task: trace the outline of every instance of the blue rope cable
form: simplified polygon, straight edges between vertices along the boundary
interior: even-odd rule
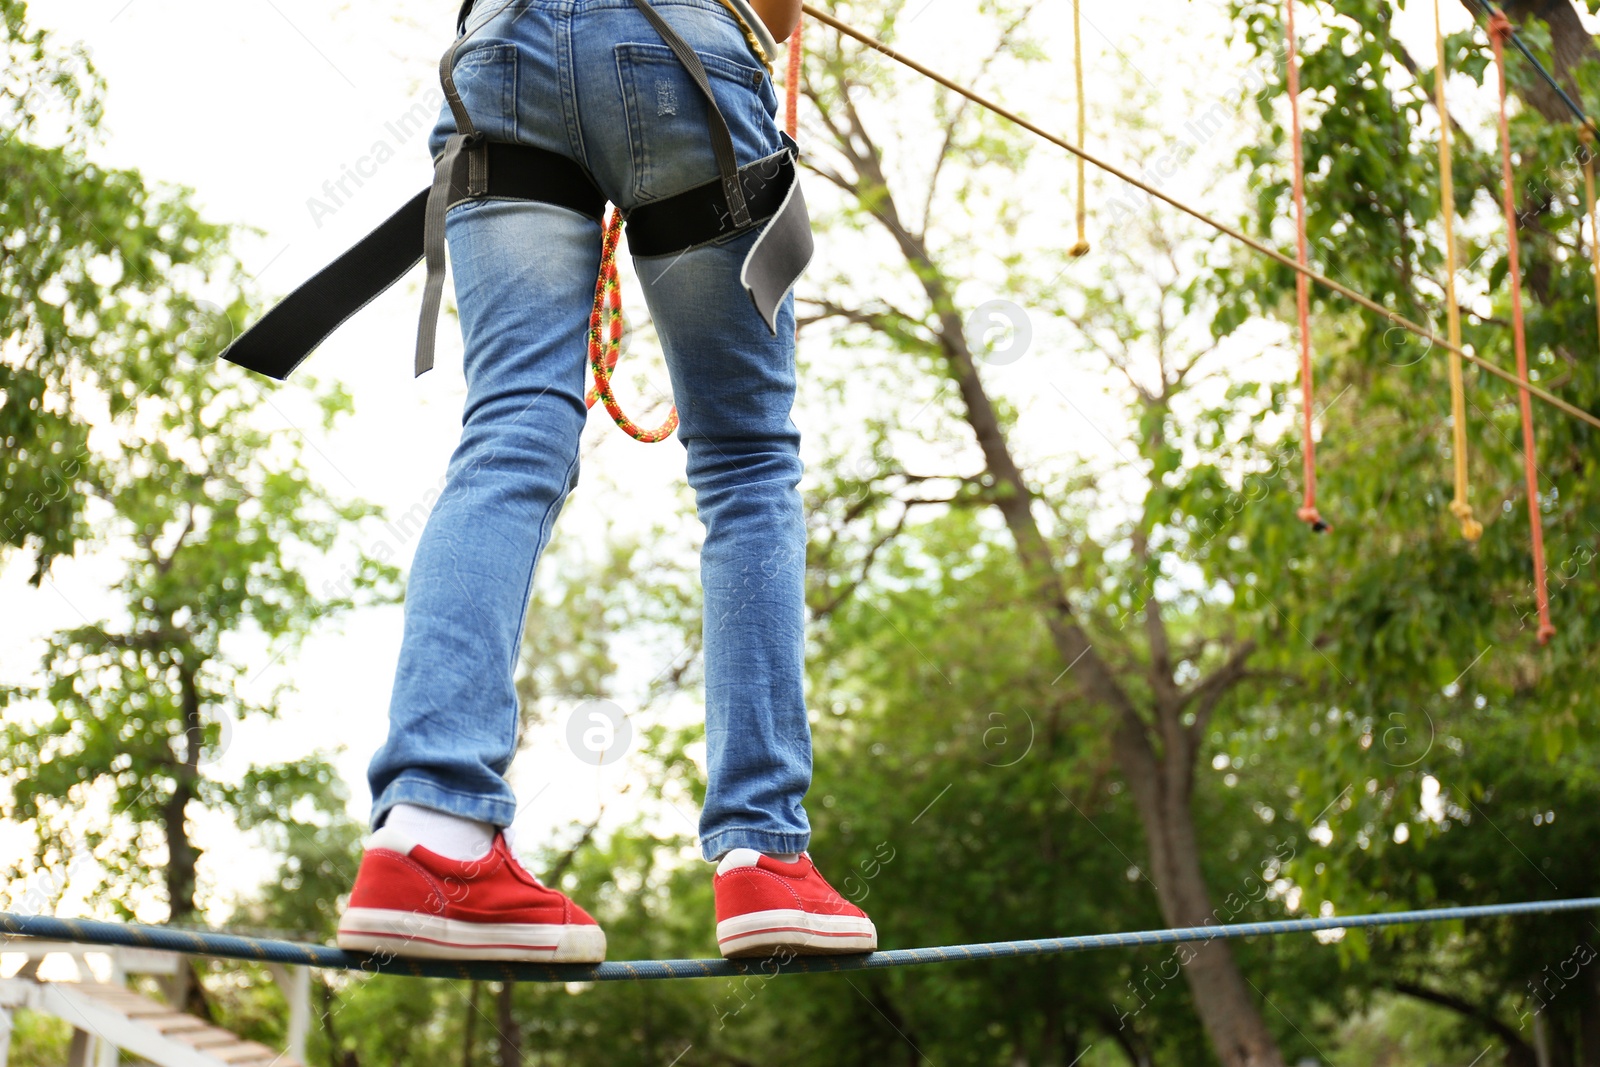
[[[93,945],[121,945],[224,958],[413,976],[541,982],[625,981],[869,970],[924,964],[1063,954],[1097,949],[1192,942],[1348,928],[1373,927],[1513,915],[1548,914],[1600,908],[1600,897],[1413,910],[1361,915],[1323,917],[885,951],[859,955],[730,960],[714,959],[646,960],[577,964],[434,960],[351,953],[333,947],[152,926],[0,913],[0,932],[21,937],[69,941]],[[6,951],[8,939],[0,940],[0,951]]]

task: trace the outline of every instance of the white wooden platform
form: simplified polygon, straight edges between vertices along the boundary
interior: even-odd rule
[[[34,1011],[63,1020],[73,1028],[74,1035],[66,1067],[117,1067],[122,1050],[162,1067],[301,1067],[309,1021],[309,973],[303,968],[271,967],[290,1004],[289,1051],[280,1051],[258,1042],[244,1040],[230,1031],[128,989],[122,982],[128,974],[173,975],[180,961],[177,954],[139,949],[98,950],[78,944],[39,942],[14,939],[5,944],[5,953],[26,952],[31,962],[11,978],[0,978],[0,1067],[5,1067],[14,1011]],[[55,953],[70,954],[77,965],[79,981],[45,981],[37,978],[38,962]],[[112,982],[96,981],[83,956],[100,950],[111,957]]]

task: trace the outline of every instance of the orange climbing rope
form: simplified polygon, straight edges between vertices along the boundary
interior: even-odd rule
[[[797,138],[799,86],[802,68],[802,37],[804,25],[803,13],[788,40],[788,61],[785,79],[786,98],[785,129],[791,138]]]
[[[1313,372],[1309,318],[1308,248],[1303,168],[1302,137],[1299,104],[1299,80],[1294,16],[1295,0],[1286,0],[1287,72],[1287,89],[1290,103],[1292,132],[1293,191],[1297,236],[1297,262],[1301,269],[1296,272],[1296,301],[1300,350],[1300,370],[1303,411],[1303,448],[1304,494],[1298,517],[1320,533],[1330,528],[1321,517],[1316,505],[1315,439],[1313,430],[1314,404]]]
[[[1541,644],[1546,643],[1555,632],[1550,616],[1537,477],[1535,445],[1530,397],[1527,386],[1528,375],[1516,216],[1513,187],[1513,172],[1507,111],[1507,84],[1504,45],[1513,28],[1502,13],[1496,11],[1490,18],[1488,28],[1498,71],[1499,103],[1499,130],[1503,192],[1502,200],[1507,230],[1509,283],[1511,292],[1514,344],[1518,378],[1524,463],[1539,622],[1538,637]]]
[[[636,440],[646,443],[658,442],[668,437],[679,424],[675,405],[664,422],[654,430],[641,429],[627,417],[616,400],[611,386],[611,373],[618,361],[623,327],[620,286],[615,260],[622,229],[622,214],[613,204],[604,226],[602,257],[589,324],[588,341],[589,364],[595,381],[585,398],[586,407],[592,408],[597,399],[601,401],[617,426]]]
[[[616,258],[622,227],[621,213],[613,206],[605,222],[601,262],[589,324],[588,344],[589,364],[595,381],[584,398],[587,409],[600,400],[619,428],[638,441],[652,443],[667,439],[679,424],[675,405],[661,426],[645,431],[627,417],[616,400],[611,384],[611,374],[618,362],[624,325]],[[799,81],[802,58],[803,16],[788,40],[785,128],[792,138],[797,133]]]
[[[1461,348],[1461,321],[1456,289],[1457,253],[1454,229],[1454,194],[1450,122],[1446,102],[1447,57],[1440,10],[1440,0],[1433,0],[1436,36],[1435,103],[1440,124],[1439,153],[1441,213],[1444,227],[1446,252],[1445,277],[1448,340],[1454,349]],[[1449,508],[1458,520],[1462,537],[1475,543],[1482,535],[1482,525],[1475,517],[1470,502],[1467,425],[1462,359],[1456,351],[1447,354],[1452,415],[1454,495]]]

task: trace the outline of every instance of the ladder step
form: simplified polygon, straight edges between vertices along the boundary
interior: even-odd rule
[[[155,1029],[164,1034],[174,1034],[180,1032],[206,1029],[211,1025],[195,1016],[175,1012],[162,1016],[155,1016],[141,1019],[141,1024]]]
[[[240,1040],[235,1034],[208,1024],[203,1030],[177,1032],[174,1036],[180,1040],[198,1049],[208,1050],[218,1046],[235,1044]]]
[[[264,1057],[270,1059],[276,1055],[271,1049],[257,1042],[245,1041],[233,1046],[208,1050],[209,1054],[231,1065],[259,1060]],[[280,1067],[282,1067],[283,1059],[279,1059]]]

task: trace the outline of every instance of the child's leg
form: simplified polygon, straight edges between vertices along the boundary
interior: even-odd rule
[[[389,737],[369,766],[375,828],[392,805],[402,801],[501,826],[510,825],[516,809],[512,791],[503,776],[516,749],[519,707],[513,683],[534,569],[565,497],[577,480],[579,436],[586,418],[583,397],[588,311],[599,261],[600,225],[564,208],[535,203],[483,201],[456,207],[447,218],[450,253],[465,344],[466,400],[461,441],[449,464],[447,482],[422,533],[406,587],[404,636],[392,699]]]
[[[700,825],[702,850],[709,860],[741,846],[779,855],[806,849],[810,828],[801,802],[811,780],[811,743],[803,685],[805,527],[797,484],[802,474],[798,432],[790,418],[795,392],[793,297],[782,307],[776,337],[769,333],[736,278],[754,234],[730,242],[698,249],[682,256],[636,261],[668,360],[681,421],[680,437],[687,450],[688,476],[706,532],[702,552],[708,788]]]

